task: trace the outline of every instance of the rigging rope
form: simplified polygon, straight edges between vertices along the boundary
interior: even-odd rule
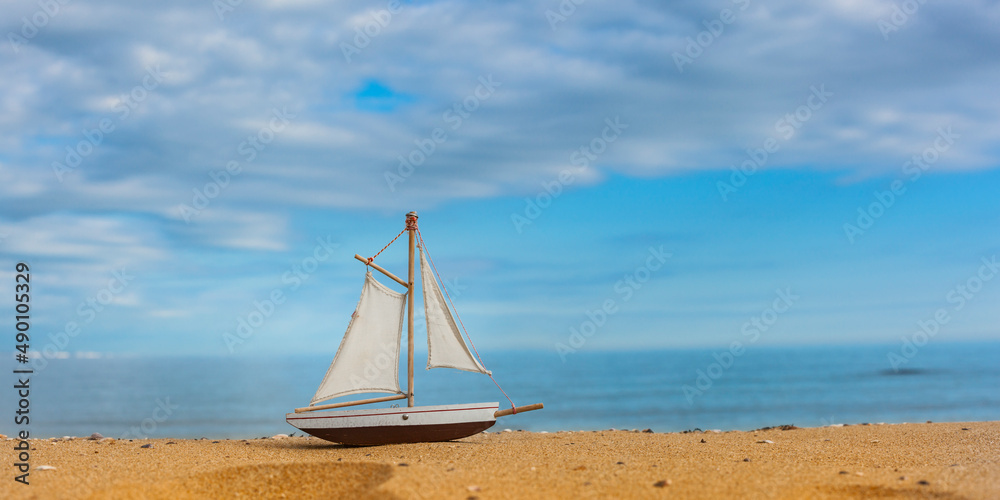
[[[485,369],[485,364],[482,360],[463,323],[443,281],[440,276],[426,246],[419,229],[416,225],[416,220],[413,220],[413,229],[416,230],[420,246],[426,254],[435,276],[441,284],[441,287],[444,291],[448,301],[461,327],[481,366]],[[510,402],[513,414],[517,414],[516,407],[511,399],[487,369],[487,374],[509,402]],[[407,227],[409,230],[409,219]]]
[[[367,259],[366,264],[367,265],[371,264],[374,260],[379,255],[400,237],[404,233],[409,229],[409,223],[406,228],[405,228],[394,238],[377,253],[373,256]]]

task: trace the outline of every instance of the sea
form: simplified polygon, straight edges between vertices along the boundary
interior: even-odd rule
[[[515,429],[534,431],[633,429],[673,432],[693,429],[746,430],[789,424],[804,427],[868,423],[1000,421],[1000,343],[930,343],[918,347],[911,344],[789,347],[754,346],[734,355],[727,349],[701,349],[598,352],[515,351],[483,353],[483,361],[516,405],[544,403],[545,409],[501,418],[492,430]],[[297,431],[285,422],[285,414],[308,404],[330,362],[330,355],[311,354],[273,357],[151,356],[93,356],[50,359],[29,376],[28,425],[14,425],[14,416],[21,399],[12,387],[19,383],[13,369],[23,367],[7,357],[0,364],[7,381],[0,390],[0,433],[9,435],[26,428],[32,437],[88,436],[95,432],[114,438],[253,438]],[[511,404],[491,379],[483,375],[444,369],[427,370],[417,364],[415,390],[417,405],[499,401],[502,408]]]

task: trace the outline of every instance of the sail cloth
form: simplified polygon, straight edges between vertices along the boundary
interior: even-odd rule
[[[380,283],[368,271],[359,301],[336,355],[310,404],[340,396],[360,393],[377,392],[402,394],[399,384],[399,359],[402,327],[406,295],[390,289]]]
[[[444,367],[486,374],[490,373],[478,362],[469,350],[460,333],[458,328],[441,292],[433,273],[421,247],[420,252],[421,276],[425,313],[427,324],[428,350],[427,369]]]

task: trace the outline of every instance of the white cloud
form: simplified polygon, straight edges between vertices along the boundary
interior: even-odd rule
[[[695,170],[725,171],[774,134],[776,122],[808,101],[811,86],[824,85],[834,94],[762,167],[840,170],[842,180],[894,174],[904,160],[928,147],[940,126],[952,126],[962,137],[934,168],[941,171],[996,167],[1000,130],[998,6],[977,0],[925,5],[886,42],[875,24],[891,3],[848,0],[810,6],[797,2],[752,3],[680,73],[673,61],[723,8],[738,8],[738,1],[583,3],[553,31],[542,5],[526,2],[476,3],[452,1],[409,3],[347,63],[341,43],[354,43],[355,29],[385,4],[243,3],[221,22],[209,4],[120,3],[96,1],[73,1],[19,51],[1,49],[0,113],[0,232],[12,234],[6,248],[58,259],[91,259],[103,274],[118,254],[141,260],[162,258],[176,240],[205,249],[279,252],[288,248],[290,210],[317,207],[376,210],[432,205],[458,199],[532,195],[569,165],[571,153],[600,135],[605,118],[620,117],[629,127],[572,186],[602,182],[611,172],[654,177]],[[203,213],[186,224],[176,210],[234,160],[242,169]],[[61,183],[50,167],[104,118],[116,126]],[[140,83],[149,66],[158,66],[165,80],[125,119],[113,110],[122,95]],[[273,110],[287,107],[297,116],[250,160],[240,145],[267,124]],[[385,180],[403,157],[423,147],[437,127],[448,134],[394,191]],[[373,80],[400,96],[384,109],[367,109],[356,93]],[[20,30],[20,18],[36,8],[26,3],[0,23],[3,32]],[[484,97],[480,82],[488,76],[501,84]]]
[[[194,217],[190,223],[177,223],[177,231],[186,237],[194,239],[196,243],[207,246],[254,251],[282,251],[287,249],[287,217],[271,213],[243,211],[208,207],[200,214]]]
[[[680,73],[673,61],[723,8],[738,9],[739,2],[582,5],[553,31],[540,6],[526,3],[476,4],[455,1],[407,5],[347,63],[339,44],[353,42],[356,26],[369,20],[371,10],[385,6],[241,5],[221,23],[208,6],[123,5],[94,2],[76,3],[30,42],[31,56],[5,52],[6,65],[19,75],[0,104],[0,152],[9,168],[21,170],[55,161],[102,117],[111,117],[119,96],[141,82],[145,66],[159,66],[165,81],[86,159],[75,187],[21,185],[38,196],[71,196],[73,203],[166,212],[185,191],[202,184],[208,173],[239,157],[237,146],[265,123],[274,107],[294,109],[298,117],[249,165],[233,198],[263,206],[294,204],[369,207],[380,206],[387,195],[432,199],[521,194],[563,167],[570,152],[592,138],[604,117],[621,116],[631,127],[595,164],[600,169],[640,175],[661,175],[697,169],[725,169],[773,134],[775,121],[805,103],[811,85],[824,85],[836,94],[763,168],[814,168],[888,172],[943,125],[961,127],[963,140],[940,170],[993,167],[1000,132],[996,94],[997,33],[987,25],[998,9],[972,1],[944,6],[925,4],[892,40],[883,40],[875,23],[890,4],[843,0],[824,5],[752,3]],[[438,126],[449,134],[404,187],[421,186],[404,194],[390,193],[382,175]],[[371,79],[412,98],[387,111],[358,110],[353,93]],[[476,93],[479,78],[490,75],[502,84],[453,130],[443,114]],[[141,187],[142,201],[93,188],[130,180]],[[229,240],[230,244],[269,246],[261,241]],[[281,175],[286,168],[317,173]],[[90,35],[105,29],[110,39]]]
[[[5,250],[11,253],[36,256],[65,258],[81,262],[108,262],[116,255],[126,256],[130,259],[147,261],[162,258],[164,254],[157,244],[159,238],[151,227],[145,227],[140,220],[126,220],[88,215],[53,214],[0,224],[0,232],[12,234]]]

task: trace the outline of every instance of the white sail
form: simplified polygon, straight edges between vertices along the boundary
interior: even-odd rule
[[[390,289],[375,280],[369,271],[359,301],[336,355],[310,404],[340,396],[367,392],[402,393],[399,386],[399,356],[406,295]]]
[[[461,335],[453,317],[447,305],[422,249],[420,249],[422,288],[427,327],[428,347],[428,356],[427,369],[443,367],[488,374],[490,373],[478,362],[469,350]]]

